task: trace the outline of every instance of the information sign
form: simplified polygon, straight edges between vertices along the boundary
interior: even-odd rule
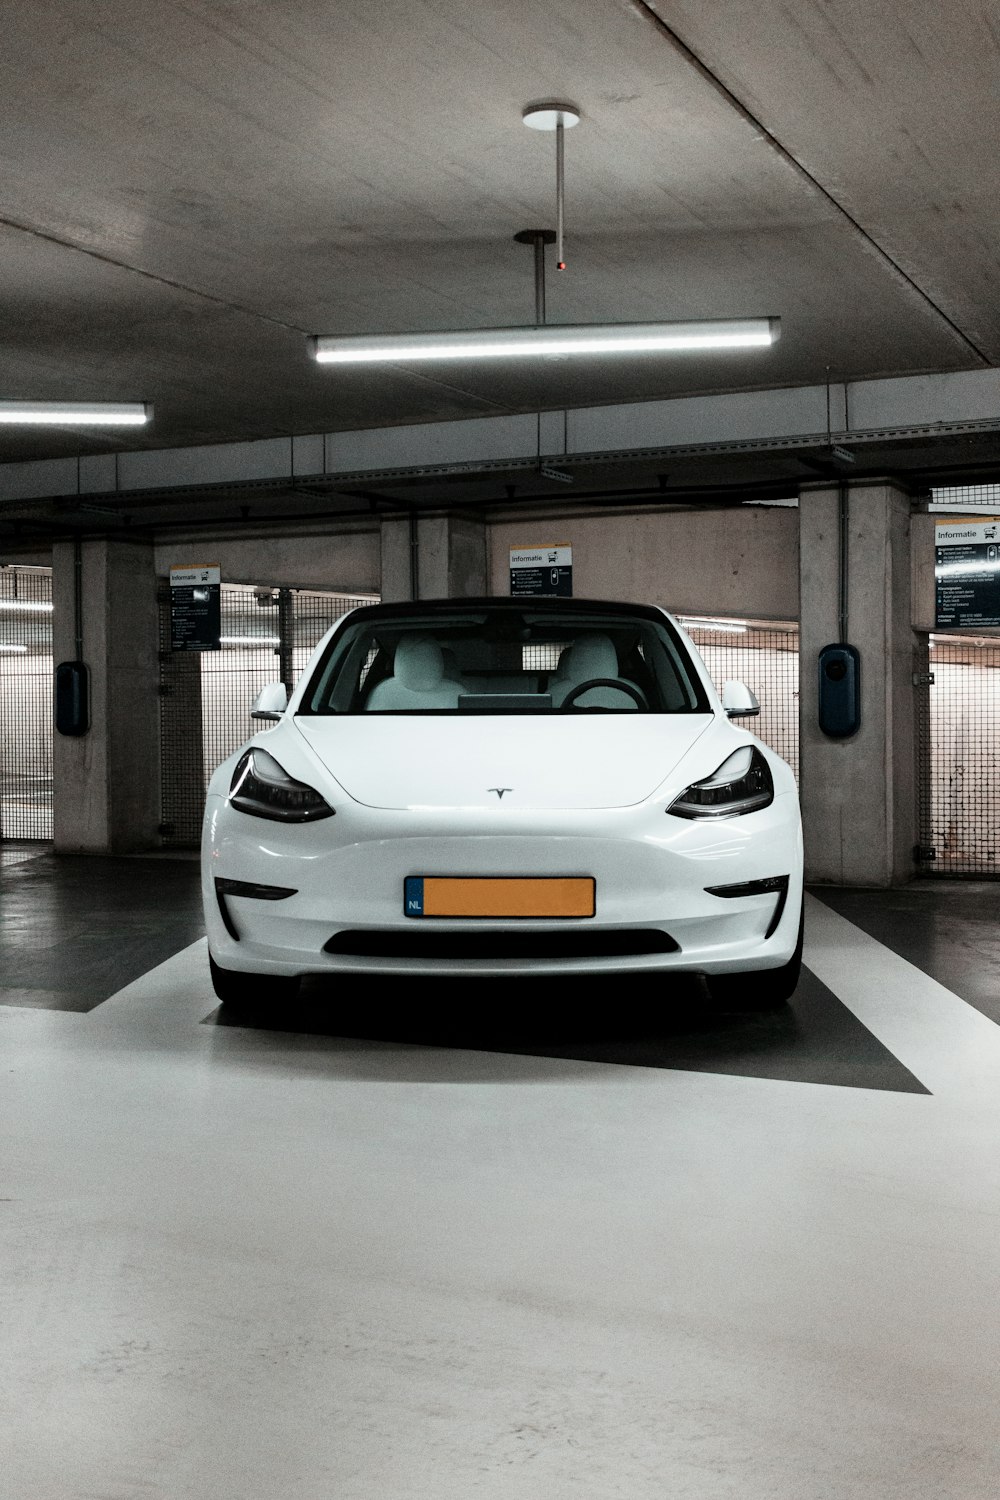
[[[935,529],[936,624],[938,628],[1000,627],[1000,517],[965,521],[952,520],[937,523]]]
[[[170,568],[171,651],[200,651],[220,649],[221,623],[221,568],[217,565],[195,565]]]
[[[510,548],[510,594],[515,597],[549,596],[572,597],[572,546],[565,544],[556,544],[529,548]]]

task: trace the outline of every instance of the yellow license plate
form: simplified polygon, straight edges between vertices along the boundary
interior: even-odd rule
[[[553,919],[593,917],[595,913],[596,891],[594,878],[589,877],[410,877],[405,880],[404,912],[409,917],[492,918],[522,918]]]

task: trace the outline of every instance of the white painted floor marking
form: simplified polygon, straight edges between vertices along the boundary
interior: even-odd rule
[[[952,992],[813,897],[807,896],[805,964],[837,997],[934,1095],[953,1096],[958,1092],[970,1104],[996,1107],[1000,1099],[1000,1028]],[[209,982],[205,939],[200,939],[133,981],[95,1009],[86,1019],[89,1025],[117,1027],[134,1022],[163,1034],[188,1033],[216,1008]]]
[[[805,964],[933,1094],[961,1094],[967,1101],[995,1105],[1000,1097],[1000,1027],[931,977],[813,897],[807,896]]]
[[[217,1004],[210,984],[206,938],[201,938],[176,953],[111,996],[90,1014],[95,1023],[104,1022],[118,1024],[127,1019],[140,1019],[145,1027],[154,1021],[159,1028],[184,1031],[204,1018]]]

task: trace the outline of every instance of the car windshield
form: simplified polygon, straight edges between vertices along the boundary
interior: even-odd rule
[[[564,607],[551,610],[485,605],[464,609],[407,612],[403,606],[383,614],[378,607],[356,611],[332,639],[308,684],[297,712],[307,715],[402,714],[472,714],[515,715],[565,713],[704,713],[710,711],[703,688],[683,642],[665,617],[649,613]]]

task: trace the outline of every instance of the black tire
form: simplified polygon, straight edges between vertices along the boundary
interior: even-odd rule
[[[751,1011],[763,1011],[781,1008],[792,998],[800,979],[804,936],[804,900],[800,915],[796,947],[789,961],[779,968],[705,977],[712,1001],[727,1009]]]
[[[293,1002],[297,997],[300,986],[300,978],[233,971],[220,967],[210,953],[209,962],[212,982],[215,993],[221,1004],[234,1014],[258,1012]]]

